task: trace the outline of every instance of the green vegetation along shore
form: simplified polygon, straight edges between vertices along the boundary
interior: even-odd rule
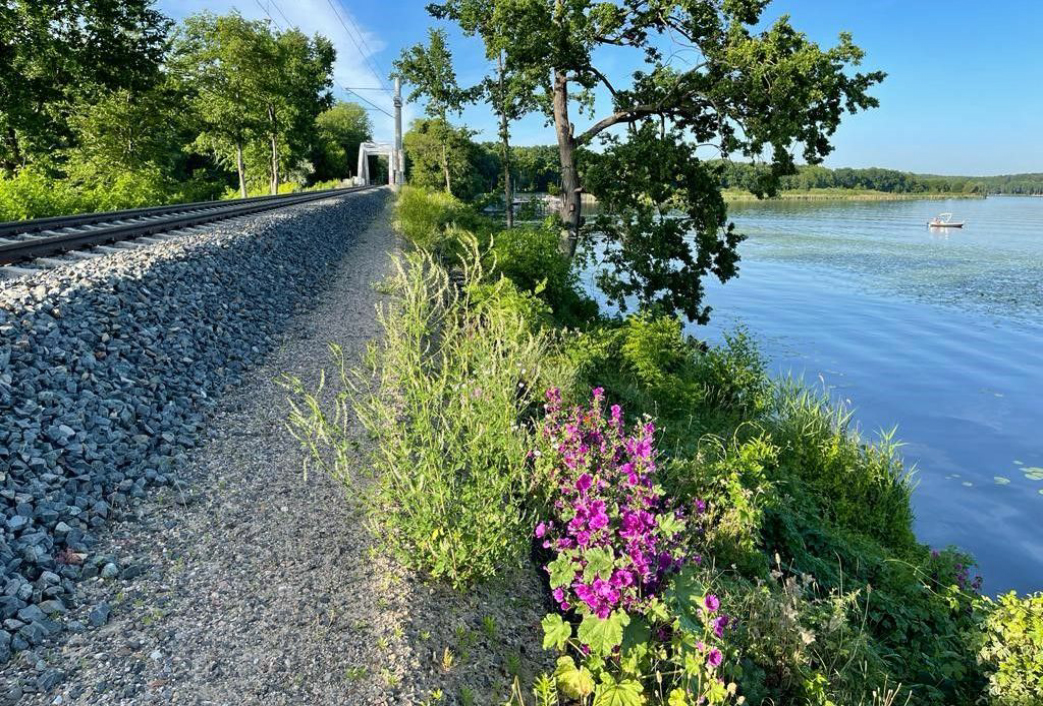
[[[981,199],[987,196],[983,193],[941,192],[917,193],[900,193],[866,189],[830,188],[817,188],[805,190],[790,190],[782,191],[767,200],[798,201],[899,201],[922,200],[972,199]],[[721,192],[725,200],[730,203],[756,202],[765,200],[748,191],[739,189],[726,189]]]
[[[749,335],[737,331],[724,346],[706,348],[683,335],[680,320],[652,309],[622,318],[605,318],[579,289],[572,263],[558,248],[560,230],[554,224],[505,230],[448,194],[406,187],[394,207],[396,224],[411,246],[386,288],[394,298],[381,314],[385,337],[374,347],[366,370],[342,370],[341,396],[297,387],[293,425],[319,462],[334,459],[329,469],[363,497],[385,550],[416,573],[465,593],[523,567],[541,577],[549,610],[541,625],[531,625],[557,660],[555,670],[526,680],[506,667],[495,702],[518,706],[739,704],[889,705],[894,704],[1031,704],[1043,699],[1043,596],[985,598],[971,558],[956,549],[924,547],[913,536],[909,478],[892,437],[863,438],[829,397],[793,381],[775,381]],[[356,413],[375,441],[371,452],[360,452],[349,433]],[[358,479],[359,452],[373,473]],[[359,382],[379,380],[376,391]]]

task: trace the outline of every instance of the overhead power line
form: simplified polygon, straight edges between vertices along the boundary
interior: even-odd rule
[[[379,111],[389,117],[394,118],[394,115],[375,103],[374,103],[360,94],[349,88],[344,88],[345,91],[352,94],[369,105],[374,109]]]
[[[370,53],[363,49],[363,44],[368,50],[368,44],[366,44],[364,35],[359,31],[359,39],[356,39],[338,8],[339,3],[335,4],[332,0],[326,0],[334,13],[349,39],[358,51],[360,56],[366,64],[379,84],[385,87],[384,90],[390,93],[391,89],[387,85],[379,70],[370,57]],[[357,27],[354,22],[353,18],[348,14],[348,20]]]

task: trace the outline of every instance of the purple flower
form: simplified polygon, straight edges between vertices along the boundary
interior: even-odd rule
[[[713,630],[716,636],[719,638],[723,637],[724,631],[730,623],[730,617],[722,614],[713,621]]]
[[[721,665],[723,661],[723,656],[719,649],[714,648],[709,651],[706,662],[709,667],[713,669]]]
[[[714,613],[718,610],[720,606],[720,602],[717,596],[713,594],[707,594],[704,599],[704,604],[706,608],[710,613]]]
[[[580,475],[575,484],[576,489],[582,494],[589,490],[593,483],[593,479],[591,475],[585,473]]]
[[[694,503],[696,510],[697,514],[703,514],[706,510],[706,502],[701,499],[696,499]]]
[[[535,538],[543,538],[546,534],[547,530],[547,526],[544,522],[540,522],[537,526],[535,530]]]

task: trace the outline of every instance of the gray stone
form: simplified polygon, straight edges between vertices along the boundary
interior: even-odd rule
[[[91,611],[88,617],[89,623],[96,628],[104,625],[108,622],[110,616],[111,610],[107,602],[102,602]]]
[[[102,569],[100,574],[103,579],[113,579],[119,575],[119,570],[116,564],[110,562],[104,565]]]

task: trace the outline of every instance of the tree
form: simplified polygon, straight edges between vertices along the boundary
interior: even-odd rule
[[[318,36],[311,40],[296,29],[275,34],[266,23],[246,20],[236,13],[223,16],[203,13],[187,18],[177,38],[170,63],[172,70],[186,86],[203,125],[196,144],[212,153],[220,164],[234,166],[238,174],[241,195],[247,195],[247,165],[260,163],[267,173],[270,193],[278,193],[279,176],[284,163],[290,167],[309,153],[316,138],[316,118],[331,105],[332,68],[335,52],[329,40]],[[246,159],[261,152],[255,143],[263,138],[266,157],[260,160]]]
[[[234,168],[238,176],[240,195],[245,198],[248,192],[244,149],[259,128],[253,85],[263,59],[258,52],[259,38],[269,31],[263,23],[248,21],[236,13],[220,17],[208,12],[186,18],[176,38],[170,62],[171,71],[185,87],[192,107],[200,118],[200,131],[195,142],[199,148],[212,154],[220,165]]]
[[[628,0],[616,4],[594,0],[506,0],[487,13],[482,22],[494,23],[496,36],[501,36],[509,65],[546,77],[544,98],[557,135],[562,183],[562,214],[567,224],[562,249],[573,256],[581,233],[583,180],[576,160],[580,149],[599,139],[622,156],[621,132],[637,142],[632,154],[675,158],[687,144],[715,147],[720,154],[768,159],[771,167],[753,189],[761,195],[773,193],[781,176],[795,171],[792,149],[800,149],[806,163],[818,163],[831,151],[829,140],[845,111],[855,112],[878,104],[866,91],[885,76],[881,72],[857,73],[848,70],[864,57],[847,34],[841,34],[838,46],[824,51],[791,27],[786,16],[764,31],[754,31],[768,0]],[[723,281],[737,274],[736,237],[717,219],[720,184],[687,172],[672,194],[677,206],[697,226],[709,230],[697,233],[696,247],[710,249],[696,254],[685,275],[700,279],[710,271]],[[650,283],[641,279],[670,265],[667,258],[679,250],[684,234],[661,221],[650,221],[643,251],[630,253],[617,275],[647,295]],[[600,60],[606,48],[629,51],[643,66],[626,86],[613,83]],[[645,179],[627,196],[604,180],[597,183],[630,216],[646,218],[640,198],[661,191]],[[573,107],[590,111],[595,88],[606,91],[612,97],[612,109],[578,132],[573,124]],[[443,0],[428,7],[434,16],[458,19],[468,0]],[[684,309],[702,320],[707,313],[692,301]],[[650,167],[646,177],[666,178]],[[699,290],[689,287],[687,296],[699,296]]]
[[[71,135],[66,117],[70,105],[116,89],[144,90],[157,81],[171,21],[152,8],[153,0],[8,0],[0,4],[0,169],[11,170],[31,162],[45,160],[55,151],[69,146]]]
[[[445,187],[447,170],[449,179],[455,186],[455,195],[464,199],[473,198],[482,192],[483,186],[479,173],[480,149],[471,139],[472,133],[465,128],[457,128],[433,118],[415,120],[404,136],[404,145],[408,161],[410,183],[418,186],[436,189]]]
[[[449,113],[459,113],[463,105],[473,98],[474,92],[460,89],[452,62],[452,56],[447,44],[447,37],[444,30],[428,29],[428,46],[419,44],[403,51],[399,59],[394,62],[395,74],[414,87],[408,98],[411,103],[425,96],[427,100],[425,111],[432,120],[427,123],[427,134],[438,137],[441,147],[441,163],[446,191],[452,195],[451,144],[454,140],[453,129],[449,121]]]
[[[317,117],[318,143],[316,153],[316,178],[321,181],[331,179],[342,179],[351,175],[358,160],[358,152],[360,144],[372,139],[372,123],[366,110],[357,104],[348,102],[338,102]]]
[[[296,28],[274,35],[268,32],[260,36],[256,50],[262,59],[259,71],[251,77],[250,85],[261,108],[260,123],[270,148],[269,176],[271,193],[277,195],[280,178],[280,166],[284,160],[291,164],[306,154],[316,137],[316,118],[332,106],[332,68],[336,55],[333,45],[327,38],[318,35],[311,40]]]
[[[501,24],[497,17],[498,9],[506,6],[494,0],[460,0],[451,4],[445,15],[457,21],[467,35],[479,35],[484,43],[487,57],[495,63],[494,72],[482,82],[479,88],[498,119],[498,135],[500,142],[500,157],[502,164],[507,227],[513,227],[513,202],[512,153],[510,141],[510,124],[538,107],[537,88],[542,80],[539,73],[510,62],[507,46],[511,36],[500,32]]]

